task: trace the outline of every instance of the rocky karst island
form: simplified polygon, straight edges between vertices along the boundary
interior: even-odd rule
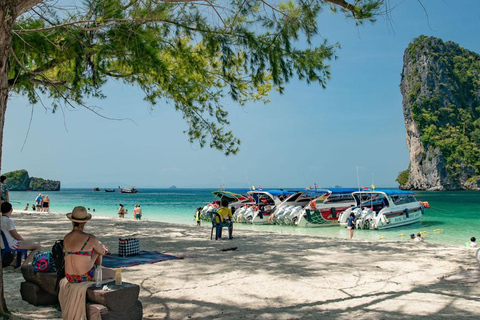
[[[480,190],[480,56],[452,42],[444,42],[439,38],[420,36],[412,41],[405,51],[400,88],[403,98],[403,111],[405,120],[407,145],[410,152],[410,164],[408,169],[400,173],[397,179],[402,189],[431,190]]]
[[[29,177],[28,171],[24,169],[22,169],[3,174],[7,177],[6,183],[10,191],[59,191],[61,186],[61,182],[59,181],[46,179],[35,177]]]

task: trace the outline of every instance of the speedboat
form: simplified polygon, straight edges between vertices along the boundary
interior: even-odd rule
[[[239,193],[232,192],[223,190],[219,190],[217,191],[211,192],[218,198],[211,203],[204,206],[201,213],[201,219],[205,220],[209,220],[212,212],[216,212],[220,205],[223,199],[227,200],[230,208],[238,209],[244,205],[250,204],[251,205],[255,204],[255,203],[252,197]]]
[[[276,224],[280,224],[295,225],[297,222],[304,207],[308,205],[312,200],[328,192],[328,190],[322,190],[304,190],[295,192],[289,196],[282,202],[277,206],[273,214],[269,218],[270,222]]]
[[[233,218],[234,221],[256,224],[268,224],[270,215],[274,212],[277,207],[281,202],[294,192],[278,189],[272,190],[257,190],[249,191],[248,194],[253,200],[255,204],[248,204],[235,211]]]
[[[352,194],[352,193],[358,189],[348,188],[330,188],[328,189],[322,190],[322,194],[318,197],[308,203],[304,208],[295,223],[297,226],[304,227],[315,227],[336,224],[340,215],[346,210],[356,205],[356,202]]]
[[[105,190],[104,188],[105,192],[115,192],[115,189],[111,189],[105,188]]]
[[[353,212],[355,216],[355,227],[359,229],[385,229],[408,225],[419,221],[424,212],[424,205],[417,201],[412,191],[394,190],[376,190],[372,191],[361,191],[353,192],[352,194],[356,202],[355,206],[344,211],[340,216],[338,220],[340,225],[346,227],[350,214]]]

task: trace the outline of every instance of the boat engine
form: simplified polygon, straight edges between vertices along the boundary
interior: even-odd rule
[[[361,229],[369,229],[372,224],[372,220],[374,216],[374,212],[369,208],[364,208],[360,213],[360,218],[356,220],[356,226]]]

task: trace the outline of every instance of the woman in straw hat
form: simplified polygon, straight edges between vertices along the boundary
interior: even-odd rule
[[[67,218],[71,220],[73,224],[73,230],[65,236],[64,240],[65,262],[65,273],[66,277],[69,282],[76,282],[93,281],[96,266],[101,265],[102,260],[102,256],[106,254],[108,250],[106,246],[101,243],[95,236],[84,232],[84,226],[93,216],[82,206],[76,206],[71,213],[67,213]],[[114,271],[106,268],[102,268],[102,275],[103,279],[113,279],[115,275]]]

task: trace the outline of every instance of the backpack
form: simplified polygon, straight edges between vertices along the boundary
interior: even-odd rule
[[[52,248],[52,255],[54,263],[56,268],[57,278],[55,290],[58,290],[60,280],[65,277],[65,269],[63,240],[57,240],[54,244]]]
[[[35,272],[51,272],[56,270],[55,265],[52,254],[51,252],[45,252],[35,251],[32,263]]]

